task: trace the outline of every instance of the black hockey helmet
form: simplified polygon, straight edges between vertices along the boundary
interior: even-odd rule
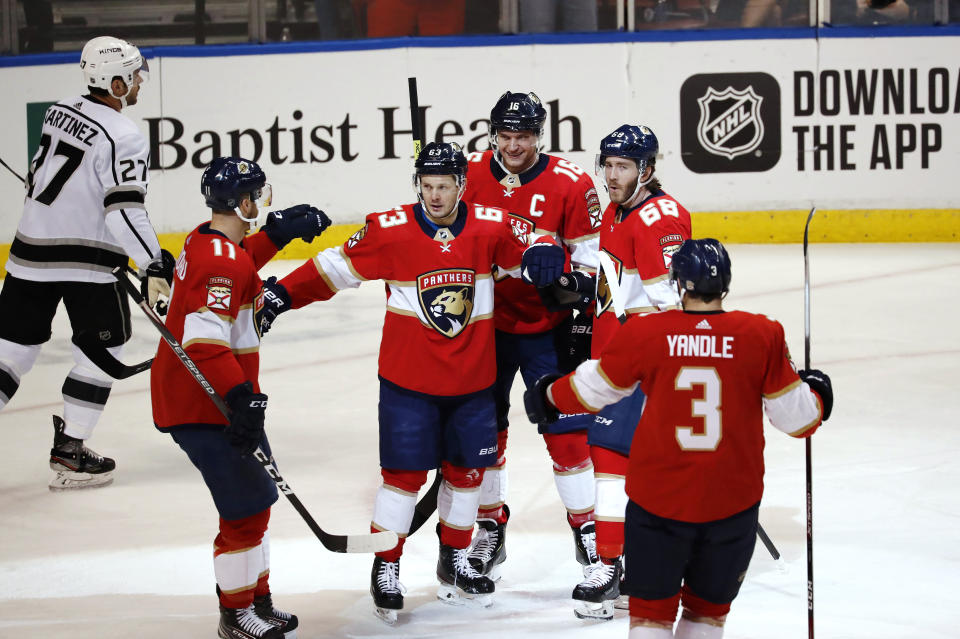
[[[670,271],[670,279],[679,282],[681,288],[702,297],[707,296],[719,296],[728,291],[732,276],[730,258],[725,248],[718,240],[712,238],[696,239],[687,239],[673,255]]]
[[[204,171],[201,177],[201,191],[208,207],[217,210],[229,211],[237,208],[243,196],[247,195],[253,200],[260,199],[267,184],[265,173],[256,162],[237,157],[216,157]]]
[[[459,183],[466,175],[467,160],[459,144],[432,142],[423,147],[415,162],[415,175],[454,175]]]
[[[490,112],[490,132],[493,136],[498,130],[521,131],[531,130],[538,136],[542,135],[546,116],[546,112],[538,96],[534,93],[514,93],[507,90],[498,100]]]
[[[657,138],[651,129],[642,125],[632,125],[624,124],[602,139],[600,143],[600,151],[597,157],[597,171],[600,172],[607,157],[623,157],[635,160],[641,175],[647,166],[654,164],[659,150],[659,144]]]

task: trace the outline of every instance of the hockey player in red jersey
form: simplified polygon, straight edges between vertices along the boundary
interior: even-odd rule
[[[663,190],[654,172],[659,143],[652,130],[645,126],[625,124],[601,140],[596,169],[609,193],[611,201],[604,212],[600,227],[600,267],[597,278],[592,353],[596,358],[625,318],[662,311],[679,306],[679,296],[668,280],[671,256],[691,233],[690,215],[685,208]],[[597,553],[601,559],[573,591],[573,598],[581,602],[575,611],[578,617],[612,618],[614,602],[618,599],[622,568],[624,514],[627,500],[624,482],[633,430],[644,404],[644,393],[637,387],[630,396],[606,408],[588,426],[588,440],[594,468],[596,492],[595,518]],[[618,317],[613,308],[620,305],[625,317]]]
[[[273,608],[269,585],[269,541],[267,529],[271,506],[278,497],[276,485],[251,454],[259,445],[268,456],[271,450],[263,429],[268,396],[260,392],[258,381],[260,336],[255,323],[254,308],[261,303],[261,281],[256,271],[296,236],[309,242],[331,223],[323,212],[304,204],[269,214],[262,231],[245,237],[261,206],[269,205],[272,190],[258,164],[247,160],[223,157],[214,159],[201,176],[201,190],[212,213],[211,220],[191,231],[177,260],[166,325],[232,411],[229,424],[169,347],[162,341],[150,374],[154,423],[161,432],[168,432],[203,476],[219,514],[219,532],[214,541],[214,569],[220,605],[219,636],[225,639],[280,639],[297,628],[297,617]]]
[[[497,364],[496,392],[498,435],[498,460],[485,470],[481,491],[477,533],[469,558],[479,572],[497,579],[506,554],[505,535],[509,510],[505,504],[507,491],[506,452],[510,392],[518,370],[528,388],[545,373],[568,372],[589,356],[589,334],[593,314],[588,312],[596,266],[601,206],[592,180],[585,170],[566,160],[540,152],[546,112],[536,94],[507,92],[500,97],[491,111],[490,151],[469,154],[466,200],[499,207],[523,218],[539,233],[552,235],[564,248],[573,267],[567,281],[581,285],[586,293],[572,296],[567,305],[552,299],[549,311],[536,290],[514,278],[498,276],[494,290]],[[553,464],[554,479],[574,535],[576,558],[586,566],[596,561],[593,518],[594,479],[587,438],[587,417],[583,415],[562,419],[541,430]],[[580,343],[580,353],[569,353],[570,344]],[[576,307],[580,312],[575,320],[570,309]],[[554,286],[540,290],[552,294]]]
[[[775,427],[793,437],[809,437],[830,415],[834,398],[830,378],[819,370],[795,370],[786,347],[782,325],[762,315],[722,309],[731,277],[729,256],[717,239],[687,240],[673,256],[670,282],[682,292],[682,309],[632,319],[618,330],[599,355],[560,380],[543,377],[524,399],[532,421],[550,421],[560,411],[588,410],[595,412],[630,395],[637,383],[646,391],[647,404],[636,427],[627,472],[626,553],[631,569],[626,573],[625,590],[630,597],[630,639],[721,639],[726,616],[748,567],[756,541],[764,468],[763,409]],[[673,627],[680,603],[684,612],[674,632]]]
[[[387,282],[387,308],[379,359],[380,395],[379,407],[380,459],[383,481],[375,502],[372,530],[393,530],[401,538],[396,548],[376,555],[371,576],[371,589],[378,615],[391,624],[404,603],[398,568],[404,540],[411,526],[417,495],[430,469],[442,467],[443,480],[438,499],[440,547],[436,574],[441,584],[438,597],[450,603],[465,598],[490,606],[495,583],[472,567],[467,557],[479,501],[483,471],[497,459],[497,435],[493,387],[495,379],[493,267],[538,286],[556,280],[563,272],[564,252],[551,238],[532,236],[532,226],[523,219],[493,207],[460,201],[466,185],[466,159],[456,144],[429,143],[416,158],[414,183],[420,202],[368,215],[364,226],[341,247],[327,249],[278,282],[267,280],[261,326],[264,333],[279,313],[330,297],[371,279]]]

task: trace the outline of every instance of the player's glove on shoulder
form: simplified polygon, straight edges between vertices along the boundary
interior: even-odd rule
[[[812,390],[820,396],[823,408],[822,421],[826,421],[831,415],[833,403],[833,393],[831,381],[828,375],[817,369],[807,369],[798,371],[801,380],[808,384]]]
[[[547,390],[550,385],[562,376],[555,373],[549,373],[539,378],[532,387],[528,388],[524,394],[524,403],[528,418],[533,424],[544,425],[552,423],[559,419],[559,412],[556,407],[552,405],[546,396]]]
[[[538,243],[530,246],[523,252],[521,264],[521,276],[524,282],[538,286],[545,286],[558,279],[563,273],[564,269],[565,255],[564,251],[559,245],[546,243]]]
[[[175,260],[172,254],[165,249],[161,249],[159,257],[145,267],[141,282],[141,294],[151,308],[155,310],[157,314],[162,316],[167,313],[167,302],[170,296],[170,287],[172,282],[175,265]]]
[[[235,386],[226,393],[224,399],[230,409],[230,422],[224,431],[230,443],[244,456],[253,453],[259,445],[264,434],[265,412],[267,405],[267,395],[260,393],[254,393],[251,382],[246,381]]]
[[[291,309],[291,299],[285,287],[277,281],[276,276],[272,276],[263,282],[263,305],[255,314],[255,323],[259,330],[261,336],[265,335],[270,329],[277,316]]]
[[[293,239],[300,238],[306,242],[310,242],[330,226],[331,220],[323,211],[306,204],[300,204],[283,210],[268,213],[263,229],[278,248],[282,249]]]

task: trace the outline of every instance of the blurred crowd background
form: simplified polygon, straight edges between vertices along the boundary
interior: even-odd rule
[[[924,26],[960,23],[960,0],[153,0],[144,3],[127,0],[0,0],[0,55],[79,50],[89,38],[107,33],[128,39],[141,46],[290,41],[343,40],[392,37],[616,31],[867,26],[907,25]]]

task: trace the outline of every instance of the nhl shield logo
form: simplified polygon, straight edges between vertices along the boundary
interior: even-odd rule
[[[750,153],[758,148],[763,137],[765,127],[759,113],[763,98],[756,93],[751,85],[744,90],[736,90],[729,85],[724,91],[717,91],[712,85],[697,101],[700,111],[699,123],[697,129],[697,137],[702,147],[711,153],[725,157],[730,160],[736,157]]]
[[[605,270],[601,268],[597,272],[596,314],[598,317],[606,311],[611,309],[612,301],[609,283],[607,279]],[[614,266],[619,281],[623,268],[622,263],[618,258],[608,253]]]
[[[423,314],[430,326],[446,337],[453,338],[460,334],[470,321],[474,305],[475,283],[475,272],[469,269],[444,269],[420,275],[417,279],[418,297]]]

